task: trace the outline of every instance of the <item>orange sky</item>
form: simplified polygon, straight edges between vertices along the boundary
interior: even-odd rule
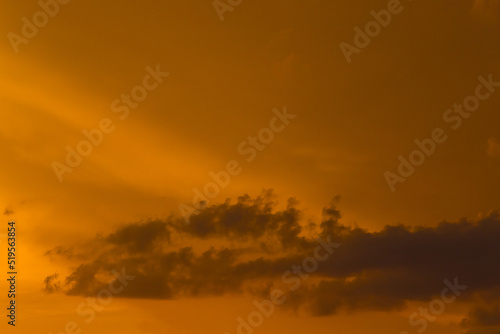
[[[322,210],[333,202],[343,217],[337,223],[348,231],[335,235],[342,244],[337,260],[331,257],[297,293],[296,303],[285,303],[254,333],[382,333],[417,332],[408,322],[409,315],[430,303],[434,295],[423,288],[404,292],[385,306],[385,295],[368,292],[380,275],[399,275],[399,269],[382,261],[365,258],[357,253],[367,250],[363,237],[395,247],[387,254],[405,253],[386,226],[405,225],[411,245],[428,242],[446,246],[448,230],[436,227],[443,221],[451,222],[450,233],[462,241],[473,235],[499,230],[487,222],[498,221],[500,174],[500,87],[484,86],[481,91],[491,93],[456,131],[443,117],[447,110],[475,93],[481,77],[500,81],[500,0],[432,1],[400,1],[401,11],[347,62],[340,43],[356,46],[354,27],[365,27],[375,12],[387,9],[391,1],[280,0],[275,2],[224,0],[142,2],[94,1],[42,2],[4,3],[0,28],[5,37],[0,45],[0,97],[3,107],[0,117],[1,185],[0,200],[5,230],[10,219],[18,224],[19,296],[18,323],[15,329],[1,323],[2,333],[61,333],[68,322],[75,321],[84,333],[237,333],[237,316],[245,317],[256,308],[252,303],[265,285],[279,284],[280,270],[249,269],[236,290],[218,287],[218,280],[202,282],[210,293],[176,291],[171,298],[141,294],[141,287],[131,284],[88,324],[75,310],[101,282],[112,279],[111,266],[131,262],[140,253],[149,266],[174,266],[166,260],[152,260],[187,247],[194,251],[191,266],[157,277],[138,265],[129,270],[144,274],[145,283],[179,274],[190,283],[194,276],[208,274],[215,268],[202,266],[204,252],[213,247],[218,252],[226,248],[238,255],[228,271],[262,257],[277,264],[313,254],[316,236],[329,232]],[[450,304],[425,333],[497,334],[500,324],[485,326],[471,310],[479,302],[500,311],[482,299],[485,291],[497,291],[500,287],[481,281],[466,297]],[[345,299],[336,311],[320,316],[309,310],[323,279],[331,283],[337,280],[368,281],[366,303]],[[398,174],[399,156],[407,158],[417,147],[414,141],[430,138],[434,128],[442,128],[448,138],[393,192],[384,176],[387,171]],[[193,196],[213,180],[209,173],[225,170],[232,160],[242,169],[198,212],[199,216],[183,227],[179,204],[193,206]],[[53,162],[66,165],[67,146],[74,150],[86,138],[82,131],[101,128],[104,121],[109,130],[75,168],[58,176]],[[434,287],[436,296],[453,268],[439,272],[441,257],[431,253],[422,264],[408,254],[405,270],[425,268],[427,274],[417,284]],[[271,134],[273,138],[255,150],[255,158],[248,161],[252,138]],[[79,266],[89,264],[96,268],[94,280],[80,278]],[[162,237],[147,238],[151,221],[161,222]],[[47,18],[33,33],[25,23]],[[85,285],[80,291],[65,280],[68,276]],[[49,291],[57,283],[43,281],[58,272],[59,288]],[[420,239],[417,225],[437,239]],[[147,93],[137,104],[122,99]],[[327,286],[324,290],[340,298],[336,287]],[[2,282],[2,309],[8,303]],[[292,206],[299,213],[291,219],[287,216]],[[470,230],[461,230],[460,220],[470,225]],[[223,286],[237,279],[233,271]],[[145,249],[128,249],[151,241]],[[52,13],[39,16],[43,6]],[[237,204],[239,195],[251,198]],[[499,249],[490,249],[492,260]],[[0,230],[0,244],[7,241]],[[286,112],[296,117],[279,118]],[[288,198],[299,201],[290,207]],[[477,237],[478,247],[486,241]]]

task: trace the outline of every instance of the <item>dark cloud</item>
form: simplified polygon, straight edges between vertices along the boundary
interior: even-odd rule
[[[208,238],[221,237],[238,240],[245,240],[250,239],[254,240],[262,238],[266,236],[273,235],[278,238],[279,242],[286,247],[291,247],[305,240],[297,236],[301,231],[301,227],[299,223],[301,212],[295,208],[297,204],[294,199],[289,199],[287,209],[282,211],[272,212],[275,204],[272,199],[272,193],[266,191],[263,195],[253,199],[249,195],[240,196],[235,204],[231,204],[228,200],[224,204],[208,206],[197,215],[191,216],[189,225],[177,220],[177,223],[172,224],[179,232],[200,238]]]
[[[492,291],[488,291],[486,295],[480,297],[474,302],[475,306],[469,313],[468,317],[463,320],[460,325],[468,330],[462,334],[500,334],[500,289]]]
[[[500,304],[499,304],[488,307],[479,307],[475,309],[470,313],[471,319],[471,323],[476,325],[485,326],[500,326]]]
[[[68,258],[72,258],[73,254],[73,249],[69,247],[62,246],[58,246],[46,252],[45,255],[46,255],[52,258],[52,259],[57,256]]]
[[[168,241],[170,236],[170,232],[167,227],[167,223],[160,221],[151,221],[140,225],[134,224],[130,224],[120,228],[115,232],[106,237],[107,242],[113,245],[124,246],[128,248],[131,253],[139,253],[149,251],[154,249],[158,242]]]
[[[126,225],[110,235],[100,238],[95,246],[102,250],[93,259],[81,264],[66,280],[64,288],[68,295],[93,295],[108,283],[98,278],[114,269],[124,268],[137,278],[121,293],[122,297],[172,299],[186,296],[195,297],[247,291],[263,296],[273,287],[282,287],[288,294],[290,307],[305,307],[318,316],[334,314],[342,310],[401,310],[408,301],[428,301],[439,296],[445,279],[452,281],[457,278],[459,283],[469,286],[460,298],[461,303],[480,300],[484,307],[474,309],[463,323],[469,334],[484,327],[488,329],[500,327],[497,299],[487,300],[488,293],[499,290],[500,258],[500,216],[497,212],[476,220],[463,219],[457,222],[443,222],[434,227],[409,227],[402,225],[388,226],[377,232],[369,232],[361,228],[340,224],[341,215],[336,206],[338,198],[324,212],[320,224],[302,223],[302,214],[293,198],[289,200],[285,210],[278,211],[270,193],[252,199],[246,195],[238,198],[236,203],[227,202],[207,207],[191,218],[191,224],[186,225],[181,217],[173,216],[167,219]],[[294,290],[281,279],[283,273],[312,255],[318,244],[317,237],[343,244],[314,271],[300,289]],[[207,241],[215,245],[201,250],[198,244]],[[177,247],[181,240],[188,241],[188,246]]]
[[[48,293],[52,293],[57,291],[60,290],[60,283],[58,280],[59,274],[56,273],[56,274],[49,276],[44,279],[44,291]]]

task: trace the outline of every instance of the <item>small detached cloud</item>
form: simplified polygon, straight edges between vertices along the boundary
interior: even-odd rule
[[[58,280],[59,274],[56,273],[56,274],[49,276],[44,279],[44,291],[48,293],[53,293],[60,290],[61,286],[60,287],[60,283]]]
[[[9,207],[5,208],[5,209],[3,214],[7,216],[15,214],[14,213],[14,212],[12,208]]]

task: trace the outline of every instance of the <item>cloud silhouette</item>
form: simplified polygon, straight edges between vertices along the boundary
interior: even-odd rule
[[[290,198],[285,209],[278,210],[270,192],[256,198],[240,196],[234,204],[229,201],[204,208],[186,225],[181,217],[172,216],[167,219],[129,224],[119,228],[115,232],[92,241],[93,250],[80,249],[95,257],[81,264],[60,284],[67,295],[94,295],[109,282],[99,278],[114,269],[123,268],[136,277],[119,297],[167,299],[248,292],[263,296],[273,288],[289,284],[282,279],[283,273],[313,254],[319,238],[340,242],[343,246],[318,266],[317,270],[310,274],[311,280],[295,291],[287,286],[289,306],[306,309],[318,316],[331,315],[343,310],[352,311],[375,310],[386,311],[402,309],[408,301],[428,301],[438,296],[443,288],[443,280],[458,278],[459,283],[468,286],[467,292],[460,297],[461,302],[479,302],[485,307],[472,310],[469,318],[463,322],[471,334],[485,326],[500,328],[498,321],[498,305],[488,299],[488,295],[500,290],[500,283],[497,278],[500,273],[500,215],[494,212],[480,219],[463,219],[457,222],[442,222],[433,227],[409,227],[402,225],[388,225],[378,232],[369,232],[361,228],[343,225],[335,201],[325,209],[320,223],[304,223],[296,200]],[[71,252],[52,250],[68,260]],[[48,286],[53,286],[53,278],[47,278]],[[266,281],[265,289],[258,285]]]

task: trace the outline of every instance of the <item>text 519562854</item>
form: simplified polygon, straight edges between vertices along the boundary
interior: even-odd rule
[[[9,221],[7,229],[7,261],[8,269],[7,273],[8,289],[8,295],[9,301],[7,309],[8,325],[15,326],[16,324],[16,283],[17,279],[16,258],[16,223],[13,221]]]

